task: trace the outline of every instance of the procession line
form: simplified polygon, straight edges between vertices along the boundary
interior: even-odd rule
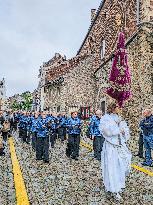
[[[14,141],[12,137],[10,138],[9,139],[9,143],[11,156],[12,164],[14,179],[16,193],[16,197],[17,205],[30,205],[28,197],[26,190],[25,184],[24,181],[20,167],[19,162],[17,158],[16,152],[15,150]]]
[[[131,167],[146,174],[150,176],[153,176],[153,172],[150,171],[142,167],[140,167],[134,164],[131,164]],[[80,142],[81,146],[86,147],[88,150],[93,151],[93,147],[90,145],[82,141]]]

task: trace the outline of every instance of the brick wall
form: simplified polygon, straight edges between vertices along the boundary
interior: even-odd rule
[[[45,104],[46,108],[50,108],[54,111],[56,110],[58,106],[60,106],[62,111],[68,111],[68,112],[73,109],[71,108],[78,109],[82,106],[90,106],[94,104],[95,96],[94,97],[96,87],[95,86],[95,82],[94,78],[91,78],[91,73],[92,75],[93,68],[92,64],[94,59],[93,58],[88,56],[83,60],[69,72],[67,72],[63,75],[62,75],[64,78],[64,82],[60,85],[48,85],[46,91]]]
[[[95,56],[95,60],[94,65],[95,69],[98,68],[101,63],[102,59],[101,58],[101,49],[102,41],[105,40],[106,44],[106,49],[105,58],[106,58],[111,54],[114,49],[117,40],[118,34],[120,31],[124,30],[126,37],[127,38],[131,36],[137,29],[136,25],[137,21],[136,11],[136,0],[127,0],[123,1],[115,0],[111,1],[109,0],[105,0],[101,5],[98,11],[97,10],[98,16],[95,21],[93,27],[92,25],[89,31],[90,31],[87,35],[78,53],[78,54],[82,54],[87,53],[96,55]]]
[[[137,21],[137,7],[136,0],[112,0],[114,1],[106,0],[101,4],[100,8],[97,12],[98,16],[94,19],[93,24],[80,49],[77,56],[71,59],[67,60],[65,58],[58,62],[55,59],[48,64],[45,65],[47,71],[44,76],[45,78],[45,86],[43,86],[44,91],[44,107],[56,111],[59,106],[62,111],[70,111],[74,109],[78,109],[82,106],[90,106],[94,108],[101,108],[101,101],[105,100],[106,104],[113,100],[109,97],[103,94],[103,90],[109,85],[108,78],[112,62],[110,59],[116,47],[116,43],[119,31],[123,30],[125,32],[127,41],[130,42],[127,47],[129,62],[132,74],[132,87],[133,97],[126,105],[123,111],[123,115],[127,119],[132,130],[131,146],[135,149],[137,145],[138,133],[138,125],[140,118],[142,108],[149,105],[153,105],[152,92],[152,81],[151,72],[153,72],[152,61],[153,57],[152,54],[153,42],[152,38],[153,26],[151,23],[142,23],[138,30],[136,25]],[[101,59],[101,44],[102,40],[105,40],[106,46],[104,58]],[[60,84],[56,83],[60,77],[64,77],[64,82]],[[94,72],[101,66],[99,65],[103,65],[102,68],[97,71],[94,76]],[[140,13],[141,21],[142,19],[142,13]],[[143,7],[141,7],[141,12],[143,11]]]

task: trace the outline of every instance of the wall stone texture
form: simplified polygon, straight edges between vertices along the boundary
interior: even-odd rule
[[[62,111],[68,111],[72,109],[72,107],[75,109],[79,109],[81,105],[82,106],[90,106],[94,104],[95,96],[95,88],[96,90],[95,82],[94,78],[90,77],[93,72],[92,61],[93,63],[93,57],[87,57],[82,61],[74,68],[69,72],[67,72],[64,76],[63,74],[64,80],[64,81],[62,85],[56,86],[49,85],[47,89],[46,88],[46,92],[45,103],[46,101],[45,107],[47,108],[51,108],[55,111],[58,106],[60,106]]]
[[[136,135],[138,140],[139,130],[139,124],[141,117],[142,110],[146,108],[153,108],[153,95],[152,90],[153,82],[151,78],[153,71],[153,67],[152,63],[153,59],[153,53],[151,49],[151,44],[153,41],[152,35],[153,33],[153,26],[150,24],[143,24],[139,29],[137,34],[127,46],[128,58],[129,66],[131,71],[132,83],[131,87],[132,93],[132,98],[127,101],[122,111],[122,115],[126,118],[130,126],[131,130],[132,137],[131,142],[131,146],[134,148],[137,144],[137,140],[135,139]],[[109,85],[108,79],[112,61],[112,59],[104,65],[101,69],[96,72],[96,76],[98,80],[97,85],[99,91],[97,95],[97,107],[101,107],[100,106],[101,99],[105,97],[107,102],[111,101],[110,97],[104,94],[103,90],[104,91]]]
[[[92,20],[90,28],[76,56],[67,60],[65,56],[63,57],[59,54],[57,54],[49,61],[41,66],[40,73],[40,79],[39,86],[41,90],[42,108],[54,111],[65,111],[69,112],[80,108],[80,107],[89,106],[93,109],[102,108],[102,101],[106,101],[106,106],[112,99],[108,96],[104,94],[104,89],[108,87],[109,85],[108,79],[112,63],[113,55],[115,50],[119,32],[124,31],[126,38],[126,44],[128,55],[128,60],[131,71],[132,79],[132,83],[131,87],[132,91],[132,97],[125,105],[122,114],[127,120],[132,130],[131,146],[134,150],[137,146],[138,134],[138,127],[141,117],[142,109],[146,107],[153,107],[153,23],[151,19],[152,12],[147,13],[145,8],[149,9],[150,12],[152,8],[152,1],[147,0],[143,1],[140,1],[140,9],[139,16],[137,10],[138,6],[136,0],[112,0],[103,0],[96,14],[92,15]],[[102,43],[104,39],[106,44],[104,57],[101,57]],[[60,81],[61,77],[65,81]]]

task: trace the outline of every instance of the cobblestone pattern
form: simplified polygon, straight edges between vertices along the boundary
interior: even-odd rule
[[[67,158],[65,154],[66,143],[62,144],[58,141],[54,149],[50,151],[51,160],[49,165],[46,165],[41,162],[36,162],[34,154],[29,145],[23,144],[18,140],[16,140],[16,146],[18,158],[20,161],[21,166],[27,189],[30,201],[32,205],[80,205],[117,205],[113,198],[105,194],[103,185],[101,177],[100,163],[94,160],[91,152],[90,154],[86,148],[81,148],[79,161],[72,161]],[[132,172],[129,177],[127,181],[127,187],[123,195],[123,202],[119,204],[128,205],[139,205],[143,204],[148,205],[152,205],[153,189],[152,178],[142,173],[132,169]],[[133,162],[139,163],[139,160],[135,158]]]
[[[7,144],[5,150],[6,155],[4,157],[0,157],[0,204],[3,205],[14,205],[16,204],[16,200],[14,184],[13,179],[12,167],[10,155],[9,149]]]

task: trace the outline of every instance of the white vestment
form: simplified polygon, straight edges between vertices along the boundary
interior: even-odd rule
[[[117,193],[123,190],[121,189],[125,187],[125,178],[128,174],[130,172],[131,158],[132,157],[131,153],[126,145],[126,141],[128,140],[130,136],[129,129],[126,122],[121,120],[121,118],[116,114],[105,114],[101,119],[100,123],[100,127],[99,127],[102,134],[105,139],[101,155],[101,163],[103,179],[106,191],[109,191],[113,193]],[[121,129],[126,134],[121,134]]]

